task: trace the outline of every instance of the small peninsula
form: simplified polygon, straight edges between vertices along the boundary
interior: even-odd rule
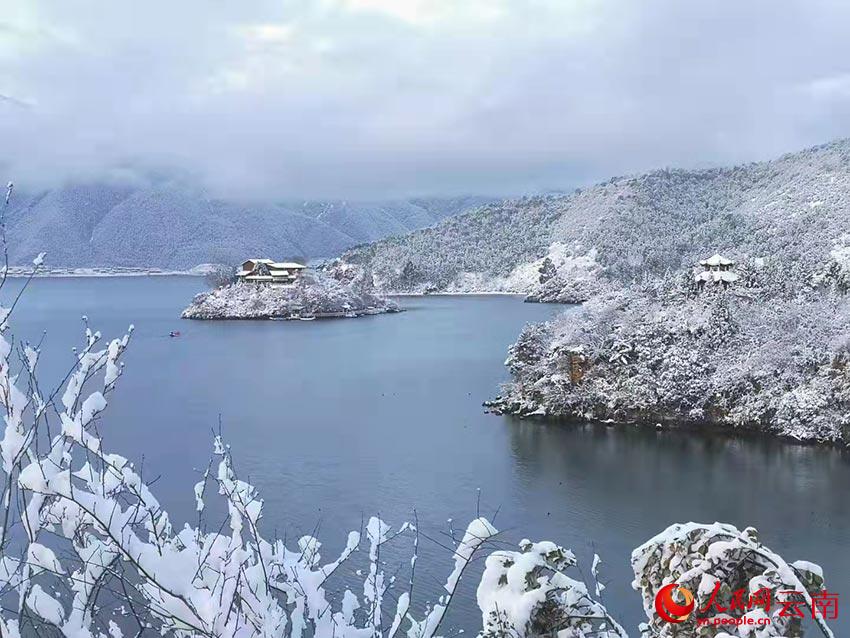
[[[709,427],[765,432],[791,439],[846,446],[850,440],[850,366],[850,311],[850,252],[846,245],[836,245],[829,261],[814,269],[775,257],[736,261],[718,254],[700,261],[697,266],[626,287],[613,282],[591,301],[544,324],[528,324],[510,350],[506,363],[513,377],[500,396],[486,405],[495,412],[520,416],[560,417],[616,424]]]

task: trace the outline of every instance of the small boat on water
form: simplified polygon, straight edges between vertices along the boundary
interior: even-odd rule
[[[316,319],[316,317],[314,316],[304,316],[300,317],[301,322],[302,321],[312,321]]]
[[[181,335],[180,331],[172,331],[169,333],[169,337],[175,338],[176,337],[180,337]]]

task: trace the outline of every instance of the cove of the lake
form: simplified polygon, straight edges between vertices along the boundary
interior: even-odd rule
[[[631,589],[630,551],[673,522],[717,520],[760,529],[762,540],[789,560],[806,559],[823,565],[828,588],[850,602],[850,454],[835,449],[796,445],[772,439],[639,429],[540,424],[483,413],[482,401],[495,395],[507,375],[502,361],[525,322],[545,320],[564,307],[530,304],[509,296],[400,298],[406,313],[357,319],[302,322],[195,322],[179,319],[180,310],[206,285],[200,279],[180,277],[34,279],[12,316],[12,329],[18,339],[37,341],[45,330],[41,383],[52,388],[73,362],[71,347],[82,343],[82,314],[106,337],[120,336],[131,322],[137,327],[125,358],[126,369],[99,427],[107,447],[143,465],[146,478],[160,477],[152,488],[175,521],[195,519],[192,487],[210,458],[212,433],[221,425],[240,473],[256,485],[265,500],[263,528],[290,540],[317,529],[327,560],[343,546],[346,530],[359,528],[362,518],[375,514],[396,525],[411,519],[415,507],[423,534],[416,585],[432,599],[451,568],[451,556],[437,545],[449,543],[447,519],[460,531],[477,512],[479,487],[481,515],[493,516],[506,541],[550,539],[575,550],[587,576],[594,551],[602,556],[606,605],[634,636],[643,617],[638,594]],[[472,631],[480,624],[474,599],[476,579],[468,577],[454,606],[448,626]],[[837,635],[850,635],[850,610],[842,611],[834,625]],[[400,564],[411,548],[405,540],[397,550]],[[12,280],[3,296],[18,290],[22,280]],[[401,563],[399,588],[408,577]]]

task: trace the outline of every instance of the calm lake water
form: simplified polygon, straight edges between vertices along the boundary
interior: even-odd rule
[[[634,635],[642,616],[638,594],[631,590],[630,550],[672,523],[692,520],[757,526],[765,542],[789,560],[808,559],[824,566],[829,588],[846,600],[835,635],[850,635],[850,458],[840,451],[777,442],[637,429],[538,424],[485,414],[481,405],[506,379],[505,352],[525,322],[544,320],[564,308],[527,304],[508,297],[437,297],[400,299],[409,312],[351,320],[300,322],[190,322],[179,319],[179,312],[204,285],[198,278],[163,278],[49,279],[34,281],[16,311],[12,327],[19,338],[37,339],[46,330],[42,383],[58,379],[72,362],[71,346],[81,342],[82,314],[107,337],[118,336],[131,321],[136,327],[124,374],[102,422],[107,447],[144,464],[145,477],[162,476],[153,488],[175,520],[194,518],[193,485],[210,458],[212,432],[220,420],[240,472],[258,486],[265,500],[265,529],[292,538],[318,529],[328,559],[343,546],[345,532],[375,513],[394,525],[410,519],[415,507],[422,530],[433,540],[446,544],[449,518],[457,531],[476,515],[480,487],[480,508],[513,543],[523,537],[553,540],[575,550],[587,574],[594,549],[602,557],[608,607]],[[417,576],[419,591],[436,592],[450,569],[451,558],[434,542],[422,537]],[[452,627],[474,630],[480,622],[474,600],[475,577],[468,577],[450,618]],[[411,549],[406,539],[388,559],[403,561]],[[169,330],[181,330],[181,339],[167,338]]]

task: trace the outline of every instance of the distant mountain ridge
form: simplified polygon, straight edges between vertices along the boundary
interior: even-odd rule
[[[702,170],[661,170],[637,176],[618,177],[568,195],[523,198],[488,204],[474,211],[444,220],[436,226],[349,250],[331,267],[346,277],[345,269],[368,268],[378,286],[386,292],[453,292],[500,291],[521,293],[543,301],[578,301],[592,296],[596,279],[627,281],[692,265],[698,260],[719,252],[734,259],[771,258],[784,260],[789,270],[803,269],[810,272],[829,260],[830,252],[843,247],[850,239],[850,140],[841,140],[767,161],[729,168]]]
[[[98,183],[73,185],[33,193],[15,192],[7,216],[7,232],[11,265],[27,265],[39,252],[46,252],[48,267],[130,267],[184,270],[202,263],[236,263],[247,256],[266,255],[280,258],[297,256],[308,259],[334,256],[352,246],[429,226],[445,218],[490,200],[482,197],[430,198],[369,202],[293,202],[243,203],[208,197],[202,190],[173,182],[141,187],[116,184]]]

